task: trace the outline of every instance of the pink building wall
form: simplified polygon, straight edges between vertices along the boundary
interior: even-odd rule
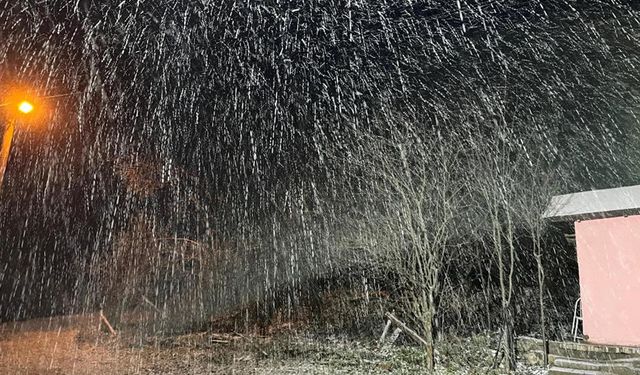
[[[589,342],[605,344],[640,346],[640,214],[632,216],[580,221],[575,223],[577,249],[584,332]]]

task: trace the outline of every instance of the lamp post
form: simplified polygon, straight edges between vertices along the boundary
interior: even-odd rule
[[[2,187],[5,173],[9,156],[14,133],[17,119],[17,116],[10,116],[3,135],[0,151],[0,190]],[[34,106],[31,102],[24,100],[18,103],[15,108],[20,115],[27,115],[34,110]]]

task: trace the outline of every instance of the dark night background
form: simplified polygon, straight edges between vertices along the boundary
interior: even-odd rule
[[[81,310],[84,278],[90,260],[113,246],[116,237],[142,216],[160,233],[202,241],[240,242],[256,234],[292,230],[284,214],[300,207],[313,212],[317,196],[332,196],[341,169],[323,157],[326,146],[353,147],[352,128],[379,130],[371,119],[392,113],[410,113],[431,128],[475,139],[491,131],[499,114],[505,115],[511,137],[527,139],[532,154],[542,155],[562,172],[565,191],[637,183],[638,105],[639,27],[637,6],[622,1],[462,1],[461,11],[454,1],[295,0],[291,1],[47,1],[0,1],[0,83],[5,91],[14,84],[28,85],[48,97],[49,117],[34,129],[24,126],[17,133],[0,199],[0,321]],[[309,260],[309,268],[324,266]],[[135,179],[142,180],[144,186],[136,188]]]

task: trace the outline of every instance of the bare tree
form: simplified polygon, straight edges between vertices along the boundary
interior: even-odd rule
[[[517,254],[516,249],[516,228],[519,220],[518,213],[514,210],[515,204],[518,199],[518,182],[516,178],[516,172],[521,164],[520,155],[512,151],[512,145],[503,139],[484,140],[474,151],[471,158],[474,165],[469,181],[470,189],[474,191],[477,199],[478,220],[481,224],[478,233],[480,241],[490,251],[491,257],[496,264],[500,291],[502,328],[500,347],[498,352],[503,354],[508,370],[514,370],[516,366],[514,334],[514,319],[512,309],[512,297],[514,293],[514,273],[516,269]],[[496,360],[494,365],[498,365],[500,361]]]
[[[520,178],[521,183],[516,203],[514,207],[519,211],[523,228],[531,239],[533,256],[536,260],[540,322],[540,332],[543,343],[543,359],[544,365],[548,365],[548,360],[544,295],[545,291],[545,277],[543,261],[544,249],[542,243],[548,224],[543,215],[553,194],[557,191],[557,173],[546,167],[547,163],[542,157],[534,160],[528,158],[528,165],[521,169]]]
[[[348,160],[351,175],[356,177],[361,187],[360,195],[361,203],[357,204],[358,215],[346,247],[361,250],[353,255],[356,262],[368,262],[378,268],[394,275],[398,288],[404,297],[405,311],[410,312],[421,324],[421,330],[425,336],[427,364],[430,371],[434,368],[434,323],[441,275],[448,259],[448,252],[456,246],[462,201],[465,190],[459,179],[459,153],[452,148],[437,134],[422,131],[419,125],[410,122],[396,125],[391,134],[376,135],[362,131],[357,138],[361,143],[350,154]]]

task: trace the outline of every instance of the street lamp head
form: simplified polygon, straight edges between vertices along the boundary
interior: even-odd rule
[[[39,129],[41,125],[46,125],[49,113],[49,107],[47,101],[42,98],[34,88],[15,86],[4,89],[0,86],[0,128],[4,122],[9,121],[16,122],[22,128],[28,128],[34,130]]]
[[[34,109],[34,107],[32,103],[28,101],[24,100],[18,104],[18,111],[22,113],[23,114],[27,114],[31,113]]]
[[[2,103],[0,110],[9,118],[22,121],[34,121],[36,117],[40,117],[42,110],[42,101],[37,91],[33,88],[25,85],[8,83],[7,86],[0,86],[0,103]],[[0,121],[4,116],[0,115]]]

